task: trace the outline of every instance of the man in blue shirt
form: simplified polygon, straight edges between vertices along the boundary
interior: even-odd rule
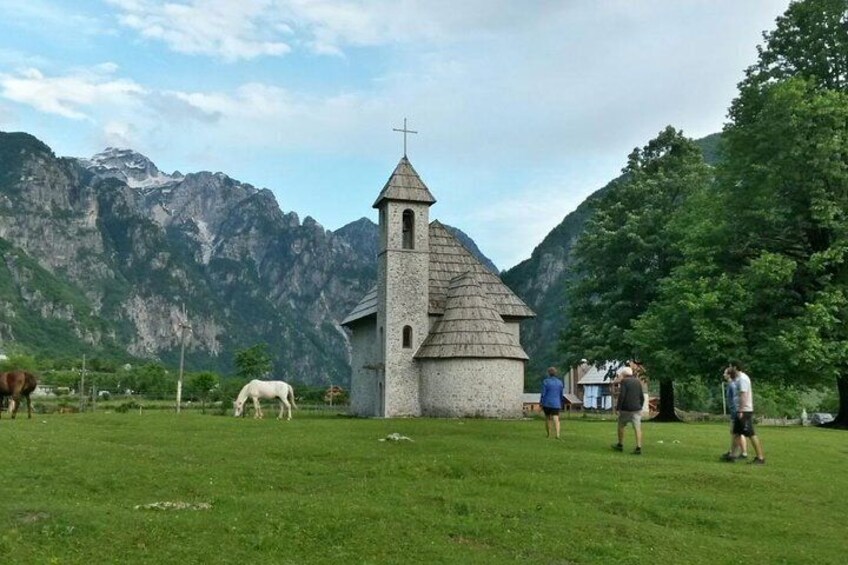
[[[556,439],[560,439],[560,424],[559,415],[563,407],[563,398],[564,386],[562,381],[556,377],[558,370],[554,367],[550,367],[547,371],[548,376],[543,380],[542,385],[540,403],[546,417],[546,434],[549,438],[551,434],[551,422],[554,426]]]

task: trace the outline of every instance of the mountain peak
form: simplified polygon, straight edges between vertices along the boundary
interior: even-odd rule
[[[79,159],[80,163],[96,175],[105,178],[116,178],[124,182],[130,187],[143,190],[160,186],[181,180],[183,176],[178,172],[169,175],[160,171],[150,159],[134,150],[126,148],[108,147],[103,151],[96,154],[89,159]]]

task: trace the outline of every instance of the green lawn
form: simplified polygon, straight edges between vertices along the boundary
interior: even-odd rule
[[[815,563],[844,563],[848,544],[842,501],[848,486],[848,436],[845,432],[807,428],[760,428],[769,463],[763,467],[718,462],[729,441],[725,424],[645,424],[645,455],[612,452],[616,426],[611,422],[565,419],[563,441],[545,439],[543,421],[433,420],[364,420],[297,412],[291,422],[160,412],[37,415],[34,419],[0,420],[0,562],[5,563]],[[159,501],[212,506],[157,510],[142,507]],[[414,441],[378,441],[394,431]]]

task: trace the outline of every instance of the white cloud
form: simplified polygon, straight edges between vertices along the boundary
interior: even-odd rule
[[[134,143],[137,139],[137,129],[130,123],[122,121],[113,120],[105,123],[102,128],[102,135],[106,145],[116,147],[133,147]]]
[[[99,105],[111,105],[127,103],[136,96],[144,93],[144,89],[132,80],[111,78],[111,74],[117,67],[111,64],[106,64],[87,70],[81,70],[62,76],[47,77],[37,68],[29,68],[14,74],[0,74],[0,96],[19,103],[31,106],[42,112],[59,115],[69,119],[81,120],[89,117],[87,113]]]
[[[95,36],[109,33],[108,29],[99,18],[81,13],[77,7],[70,8],[59,3],[43,0],[0,0],[0,11],[3,15],[4,22],[32,31],[51,36],[51,40],[63,42],[68,40],[72,41],[81,36]],[[56,33],[56,30],[73,30],[73,33]]]
[[[564,3],[549,0],[535,3],[531,10],[524,3],[507,0],[466,0],[462,2],[443,0],[359,0],[353,1],[321,0],[186,0],[182,2],[151,0],[106,0],[118,10],[117,20],[123,26],[136,31],[145,38],[162,42],[176,52],[211,56],[230,62],[289,53],[294,45],[300,45],[317,54],[342,55],[348,47],[399,44],[443,44],[527,29],[569,9]]]
[[[485,200],[458,199],[455,209],[446,212],[445,221],[452,225],[457,225],[475,238],[483,253],[495,259],[499,268],[508,268],[529,257],[533,246],[537,245],[558,225],[562,222],[566,213],[574,209],[588,196],[585,187],[580,186],[578,178],[547,178],[538,180],[513,191],[500,195],[488,195]]]
[[[283,28],[275,24],[268,11],[272,2],[264,0],[242,0],[238,2],[227,0],[192,1],[187,3],[146,1],[142,0],[108,0],[122,12],[117,19],[122,25],[140,33],[142,37],[163,42],[176,52],[213,56],[229,62],[263,56],[278,56],[289,52],[290,48],[286,42],[280,40]]]

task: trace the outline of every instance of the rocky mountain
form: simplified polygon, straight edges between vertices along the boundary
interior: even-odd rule
[[[0,133],[0,349],[16,344],[34,353],[54,358],[68,356],[155,359],[174,365],[179,355],[179,327],[185,305],[191,330],[185,361],[190,370],[212,369],[230,373],[236,350],[266,342],[279,375],[308,384],[349,382],[348,340],[338,323],[375,282],[378,227],[365,217],[331,233],[309,216],[302,221],[295,212],[283,212],[270,191],[239,182],[222,173],[163,173],[148,158],[130,150],[109,148],[89,159],[59,158],[45,144],[26,133]],[[495,270],[467,236],[456,229],[457,236]]]
[[[560,364],[557,349],[559,335],[568,322],[566,313],[567,299],[565,291],[568,281],[574,277],[571,267],[571,249],[590,218],[598,199],[619,179],[615,179],[591,195],[572,212],[568,214],[558,226],[552,230],[534,250],[529,259],[506,271],[501,276],[505,283],[536,312],[537,317],[522,323],[521,332],[522,343],[530,358],[527,369],[528,382],[543,374],[546,367]],[[696,141],[701,148],[708,164],[718,163],[720,134],[714,134]]]
[[[90,159],[78,159],[81,165],[101,178],[116,178],[131,187],[142,190],[174,183],[183,180],[183,175],[177,171],[170,175],[163,173],[146,157],[129,149],[109,147],[102,152],[95,155]]]

